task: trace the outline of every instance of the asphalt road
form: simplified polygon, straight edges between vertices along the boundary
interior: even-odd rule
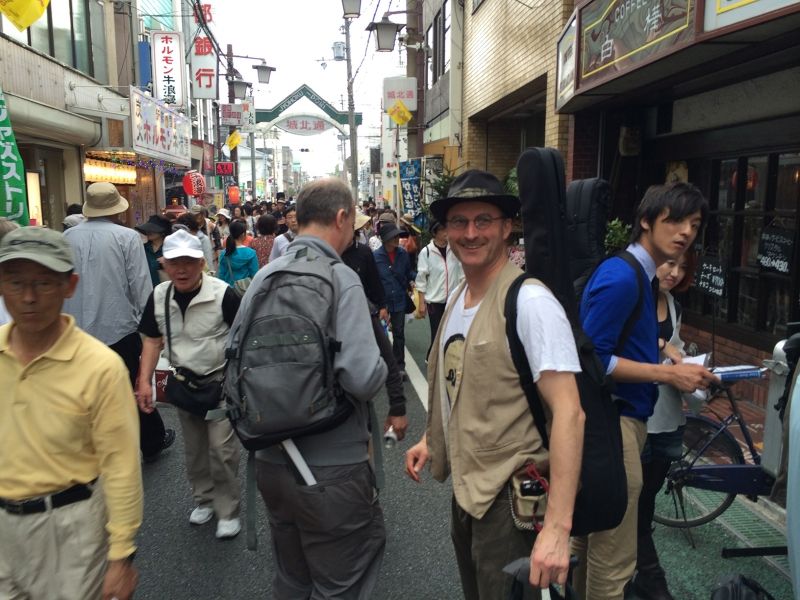
[[[166,422],[178,431],[177,443],[158,462],[144,466],[145,499],[145,519],[138,538],[139,549],[136,561],[141,574],[136,600],[227,600],[272,598],[272,555],[269,530],[262,501],[257,501],[258,550],[252,553],[246,549],[244,532],[233,540],[219,541],[214,536],[215,526],[213,521],[203,526],[191,526],[187,520],[193,506],[183,464],[183,448],[174,408],[167,406],[161,409]],[[403,452],[421,436],[425,422],[425,411],[415,388],[424,396],[425,381],[407,360],[411,381],[406,384],[410,429],[406,440],[383,452],[386,484],[381,493],[388,539],[379,584],[373,597],[380,600],[455,600],[462,597],[449,535],[450,485],[436,483],[426,471],[422,484],[415,484],[403,474]],[[716,577],[725,572],[740,572],[755,578],[778,600],[788,600],[793,596],[787,578],[761,558],[723,560],[719,554],[720,548],[738,543],[718,521],[694,530],[697,549],[692,549],[685,535],[678,530],[660,527],[656,531],[656,540],[675,598],[681,600],[708,600]],[[429,342],[427,322],[414,322],[407,327],[406,345],[419,369],[424,372],[424,355]],[[378,415],[386,415],[386,397],[382,394],[376,400]],[[244,455],[240,469],[244,502]]]

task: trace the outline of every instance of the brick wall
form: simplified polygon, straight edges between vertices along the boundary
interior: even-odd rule
[[[772,358],[771,354],[717,335],[714,341],[715,365],[720,366],[743,364],[750,364],[761,366],[763,360]],[[738,382],[733,389],[734,394],[738,399],[750,401],[762,408],[767,408],[769,379],[747,380]],[[696,343],[701,352],[712,349],[712,337],[710,332],[683,323],[681,327],[681,337],[687,345],[692,342]]]
[[[573,180],[589,178],[597,176],[597,166],[599,135],[599,114],[582,112],[569,116],[567,153],[565,158],[566,166],[566,177],[568,183]]]
[[[545,135],[545,144],[566,151],[569,132],[569,117],[554,114],[555,94],[556,45],[557,39],[572,9],[572,1],[545,0],[533,9],[522,3],[502,0],[485,0],[473,15],[473,0],[466,0],[464,8],[463,110],[464,122],[464,146],[463,161],[471,168],[487,168],[501,178],[515,162],[520,150],[518,133],[512,143],[514,158],[512,162],[503,154],[508,139],[501,125],[496,136],[492,133],[492,122],[489,133],[489,159],[487,165],[486,122],[471,117],[543,75],[547,77]],[[496,158],[492,156],[496,151],[502,155]]]

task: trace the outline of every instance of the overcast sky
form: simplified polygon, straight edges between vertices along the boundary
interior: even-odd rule
[[[213,30],[224,52],[226,44],[232,43],[234,54],[262,57],[276,69],[267,85],[255,85],[256,108],[272,108],[304,82],[340,110],[347,108],[346,78],[346,62],[333,62],[332,46],[335,41],[344,41],[341,0],[215,0]],[[354,93],[356,111],[363,113],[363,123],[358,129],[359,162],[368,160],[367,147],[380,144],[382,78],[405,74],[406,52],[402,51],[402,65],[398,44],[393,53],[376,53],[374,40],[365,30],[377,12],[376,21],[388,10],[400,10],[406,3],[402,0],[362,0],[361,17],[353,21],[351,28],[353,72],[362,64],[355,78]],[[341,160],[337,130],[333,129],[317,136],[298,136],[281,132],[280,144],[292,147],[295,161],[299,161],[310,175],[323,175],[332,171]],[[256,81],[256,72],[250,67],[256,62],[234,58],[234,64],[246,80]],[[320,114],[321,110],[304,98],[289,110]],[[399,14],[389,18],[403,24],[407,16]],[[319,58],[326,58],[327,68],[323,70]],[[309,148],[309,153],[299,153],[301,147]]]

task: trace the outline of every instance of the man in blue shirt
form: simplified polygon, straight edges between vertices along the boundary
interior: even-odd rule
[[[640,456],[646,437],[646,422],[652,413],[657,396],[657,383],[668,384],[687,392],[705,388],[717,378],[702,366],[686,364],[659,364],[656,306],[651,284],[658,265],[681,256],[694,242],[705,223],[708,212],[707,201],[696,187],[686,182],[649,187],[637,211],[628,252],[632,254],[640,268],[635,268],[621,257],[615,257],[603,262],[591,276],[584,291],[581,306],[582,323],[608,373],[617,384],[617,394],[625,403],[621,418],[625,465],[628,483],[628,507],[622,522],[617,528],[575,539],[572,550],[579,555],[580,565],[574,575],[579,597],[587,600],[622,600],[624,585],[633,577],[637,555],[637,508],[642,479]],[[618,347],[626,322],[635,311],[639,298],[640,284],[643,292],[641,310],[622,346]]]

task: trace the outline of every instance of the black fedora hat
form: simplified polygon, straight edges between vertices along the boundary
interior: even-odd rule
[[[380,237],[382,242],[386,242],[396,237],[408,237],[408,232],[402,230],[393,223],[384,223],[380,230]]]
[[[506,192],[502,184],[493,174],[479,170],[473,169],[465,172],[454,179],[449,189],[447,197],[434,201],[430,206],[430,210],[435,219],[445,224],[448,210],[453,206],[459,203],[471,201],[477,201],[489,203],[498,207],[506,217],[513,218],[519,212],[520,202],[517,197]]]
[[[146,223],[135,226],[135,229],[143,233],[148,234],[152,233],[161,234],[165,236],[168,235],[172,232],[172,223],[167,219],[158,215],[151,215]]]

